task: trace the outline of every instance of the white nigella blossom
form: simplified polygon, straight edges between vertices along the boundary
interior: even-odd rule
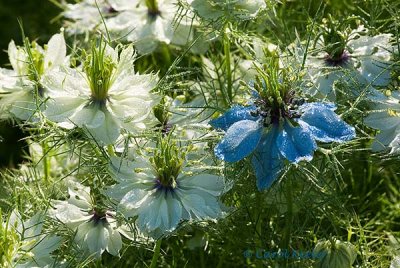
[[[115,15],[117,12],[107,0],[84,0],[75,4],[65,3],[63,15],[67,20],[65,24],[66,31],[71,34],[81,34],[90,32],[98,28],[103,29],[102,20],[102,16],[105,18]]]
[[[400,256],[394,256],[393,260],[391,262],[390,268],[400,268]]]
[[[65,68],[57,72],[53,72],[45,77],[43,85],[49,90],[49,98],[45,114],[49,119],[59,123],[65,128],[82,127],[102,145],[107,145],[116,141],[122,128],[134,132],[145,128],[143,121],[151,112],[151,108],[155,97],[150,92],[156,85],[157,77],[151,74],[141,75],[135,72],[133,64],[135,56],[132,46],[125,47],[118,55],[118,49],[113,49],[101,41],[100,46],[92,49],[92,53],[87,58],[84,64],[84,72],[78,69]]]
[[[181,169],[184,161],[178,157],[178,149],[174,146],[163,144],[152,160],[152,165],[145,160],[138,159],[134,162],[114,158],[111,165],[110,170],[117,182],[108,192],[110,196],[120,201],[119,206],[122,213],[128,218],[137,216],[137,226],[144,233],[157,238],[175,230],[182,220],[196,221],[209,220],[215,220],[223,215],[221,205],[218,200],[224,189],[224,183],[223,179],[215,175],[204,173],[194,174]]]
[[[132,1],[124,0],[110,0],[114,9],[118,11],[118,15],[107,20],[106,24],[110,32],[115,34],[119,37],[125,37],[128,41],[132,41],[140,54],[150,53],[156,49],[159,43],[182,45],[188,44],[192,37],[191,29],[193,22],[192,18],[187,14],[183,17],[179,17],[179,8],[177,0],[136,0]]]
[[[63,201],[53,201],[54,209],[49,211],[50,216],[66,225],[69,228],[76,232],[74,240],[83,250],[98,259],[105,250],[114,256],[118,256],[122,246],[121,234],[129,238],[129,234],[118,224],[115,218],[115,213],[98,208],[95,203],[94,198],[91,194],[90,188],[82,185],[74,180],[69,180],[68,185],[69,200]]]
[[[395,154],[400,153],[400,91],[392,91],[389,96],[382,96],[380,100],[375,102],[373,109],[365,119],[364,122],[367,126],[380,130],[379,134],[375,138],[372,148],[375,151],[379,151],[384,150],[389,147],[392,150],[389,152]]]
[[[41,234],[43,226],[44,214],[39,212],[29,219],[30,220],[23,221],[18,211],[14,210],[8,219],[1,222],[0,229],[0,247],[1,251],[0,258],[0,266],[3,267],[29,268],[44,267],[48,268],[56,266],[56,262],[50,255],[53,251],[57,249],[61,242],[61,238],[54,236]]]
[[[266,4],[264,0],[200,0],[187,0],[197,14],[201,17],[207,20],[216,20],[223,16],[230,17],[234,17],[242,19],[251,19],[256,17],[260,11],[266,8]]]
[[[55,34],[43,48],[34,42],[30,45],[28,52],[25,47],[19,47],[15,45],[14,41],[10,42],[8,48],[9,59],[13,70],[0,69],[0,92],[3,92],[4,94],[0,102],[0,110],[5,114],[10,113],[17,118],[23,120],[27,120],[32,118],[35,112],[39,109],[43,109],[43,102],[46,92],[41,85],[43,76],[55,70],[60,66],[65,64],[68,60],[66,56],[66,46],[63,34]]]
[[[390,44],[392,36],[389,34],[381,34],[374,36],[369,36],[367,31],[362,26],[346,35],[331,29],[323,38],[324,45],[320,45],[317,53],[313,54],[309,52],[306,63],[313,86],[310,90],[310,93],[318,97],[326,97],[331,100],[335,100],[336,96],[335,88],[335,82],[340,81],[348,83],[354,90],[348,93],[357,96],[364,90],[375,93],[373,87],[380,87],[385,86],[390,82],[391,62],[390,62],[393,50],[392,44]]]

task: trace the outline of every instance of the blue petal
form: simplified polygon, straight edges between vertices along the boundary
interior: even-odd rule
[[[273,128],[265,137],[263,137],[253,155],[252,159],[252,163],[255,173],[257,180],[257,188],[261,191],[270,187],[284,167],[283,158],[280,154],[278,147],[276,145],[276,140],[278,132],[277,128]]]
[[[310,103],[302,106],[303,114],[297,122],[302,126],[308,130],[313,135],[316,140],[324,142],[340,142],[347,141],[352,139],[356,136],[354,127],[351,126],[344,122],[334,111],[334,105],[325,104],[323,103]]]
[[[277,135],[277,145],[282,155],[292,163],[297,163],[302,160],[310,161],[313,157],[313,153],[317,148],[316,142],[311,134],[308,130],[301,127],[293,127],[287,122],[284,123],[283,130]]]
[[[235,123],[242,120],[250,120],[254,121],[258,120],[258,117],[253,116],[252,117],[251,112],[256,110],[256,106],[249,106],[245,107],[241,106],[234,106],[223,114],[223,115],[217,118],[210,121],[209,123],[213,128],[217,129],[221,129],[225,131],[227,131],[229,127],[233,125]]]
[[[214,151],[217,157],[227,162],[235,162],[240,160],[249,155],[257,146],[261,138],[262,133],[263,129],[259,122],[252,121],[248,120],[243,120],[233,124],[228,130],[226,134],[219,144],[215,147]]]

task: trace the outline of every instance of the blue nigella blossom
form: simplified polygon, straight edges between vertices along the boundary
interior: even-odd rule
[[[268,189],[283,169],[286,159],[292,163],[297,163],[303,160],[312,161],[314,151],[318,148],[316,141],[325,142],[343,142],[355,138],[355,129],[346,123],[334,112],[336,108],[334,104],[317,102],[313,103],[304,103],[304,101],[293,98],[293,92],[288,93],[286,98],[280,99],[280,103],[267,98],[262,98],[257,94],[258,98],[249,106],[234,106],[221,116],[209,122],[214,128],[224,130],[226,134],[214,150],[217,157],[227,162],[236,162],[250,155],[257,180],[257,186],[259,190]]]

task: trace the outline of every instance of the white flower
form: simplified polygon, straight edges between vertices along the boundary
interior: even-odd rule
[[[365,119],[364,122],[367,126],[380,130],[379,134],[375,137],[375,141],[372,145],[372,149],[375,151],[380,151],[386,149],[387,147],[391,148],[390,153],[400,153],[400,91],[394,91],[388,96],[381,96],[381,100],[375,102],[373,110],[369,114]]]
[[[120,14],[107,20],[106,24],[108,29],[119,37],[126,37],[127,41],[133,41],[140,54],[150,53],[156,49],[159,43],[184,45],[190,41],[192,37],[191,29],[193,21],[188,14],[174,21],[179,13],[178,1],[174,0],[153,0],[143,1],[137,0],[133,1],[119,0],[111,0],[112,5]]]
[[[0,235],[2,238],[0,242],[0,247],[3,251],[0,257],[0,267],[7,267],[28,268],[39,267],[54,267],[56,261],[51,257],[50,253],[57,249],[60,244],[61,238],[55,236],[45,235],[41,234],[43,225],[44,215],[43,213],[38,213],[28,220],[23,221],[18,211],[13,210],[8,220],[2,222],[0,228]]]
[[[98,259],[105,250],[114,256],[118,256],[122,246],[121,233],[129,237],[125,231],[119,226],[114,218],[115,213],[107,211],[100,211],[96,208],[91,196],[90,189],[71,179],[68,183],[68,191],[70,198],[66,201],[53,201],[54,209],[49,211],[50,216],[65,224],[69,228],[76,231],[74,241],[90,254]]]
[[[49,119],[60,123],[62,127],[72,128],[76,125],[85,129],[99,142],[106,145],[115,142],[123,128],[129,131],[137,131],[146,127],[142,121],[150,114],[154,97],[150,92],[156,85],[156,76],[151,74],[147,75],[142,75],[135,73],[133,65],[135,55],[132,46],[125,47],[119,55],[117,49],[112,49],[108,45],[93,49],[84,67],[85,72],[75,69],[65,68],[57,72],[53,72],[45,77],[43,85],[48,89],[50,98],[45,114]]]
[[[374,92],[373,87],[380,86],[386,86],[390,81],[390,61],[393,48],[390,42],[392,36],[389,34],[382,34],[374,36],[360,35],[359,33],[365,30],[362,27],[352,32],[349,39],[345,45],[343,52],[334,59],[322,46],[317,49],[322,50],[315,55],[308,56],[306,63],[313,86],[308,92],[317,97],[326,97],[332,101],[336,99],[336,82],[340,81],[347,83],[349,88],[353,88],[348,93],[357,97],[362,91],[366,90],[365,93]],[[303,55],[300,55],[302,61]]]
[[[63,16],[68,19],[65,23],[65,27],[68,33],[73,34],[80,34],[87,33],[92,31],[98,27],[103,28],[101,16],[108,17],[116,14],[116,12],[107,0],[84,0],[80,2],[75,4],[67,4],[64,6],[65,10],[63,13]]]
[[[131,217],[138,216],[137,221],[138,228],[143,232],[155,237],[159,237],[166,233],[174,231],[182,220],[196,221],[209,220],[215,220],[223,215],[218,198],[224,189],[224,183],[223,179],[215,175],[204,173],[197,175],[192,175],[181,173],[175,178],[166,183],[150,168],[148,163],[144,160],[132,162],[114,158],[110,167],[111,172],[118,183],[109,189],[109,195],[120,201],[119,206],[123,214],[127,217]]]
[[[205,0],[186,0],[192,7],[199,16],[205,19],[210,20],[215,20],[223,16],[231,17],[230,16],[236,17],[242,19],[250,19],[256,17],[261,10],[266,8],[266,4],[264,0]]]
[[[390,268],[400,268],[400,256],[394,256],[393,260],[391,262]]]
[[[9,59],[13,70],[0,69],[0,91],[6,92],[0,102],[0,110],[4,113],[11,113],[17,118],[24,120],[32,119],[36,110],[43,109],[43,101],[46,94],[41,85],[43,76],[53,71],[65,63],[68,59],[66,56],[66,46],[64,38],[62,34],[53,35],[44,49],[35,43],[32,44],[30,50],[32,57],[28,57],[28,53],[24,47],[17,47],[13,41],[10,42],[8,48]]]

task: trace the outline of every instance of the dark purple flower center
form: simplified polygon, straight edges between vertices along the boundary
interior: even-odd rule
[[[94,222],[95,226],[96,225],[100,223],[106,224],[107,222],[107,213],[103,212],[96,212],[95,210],[91,213],[93,213],[92,218],[90,220]]]
[[[148,18],[149,16],[150,20],[154,20],[159,16],[161,16],[161,14],[160,10],[156,9],[148,9]]]
[[[106,12],[108,13],[106,14],[114,14],[119,12],[116,10],[111,6],[108,7]]]
[[[298,110],[299,106],[301,106],[305,101],[304,99],[294,98],[294,92],[289,92],[283,101],[284,102],[280,105],[273,103],[272,105],[269,100],[267,100],[260,98],[254,102],[257,109],[251,113],[254,116],[259,116],[263,117],[264,122],[264,126],[267,127],[270,125],[278,125],[281,120],[285,118],[288,119],[299,118],[301,115]]]
[[[178,185],[178,184],[175,180],[171,180],[171,182],[165,183],[163,183],[160,179],[156,179],[154,182],[155,182],[154,189],[158,190],[156,191],[161,191],[165,193],[173,193],[177,187]]]
[[[343,53],[337,57],[333,57],[329,55],[329,54],[325,56],[325,62],[328,66],[335,67],[341,67],[345,66],[348,62],[350,58],[349,54],[345,51],[343,51]]]

